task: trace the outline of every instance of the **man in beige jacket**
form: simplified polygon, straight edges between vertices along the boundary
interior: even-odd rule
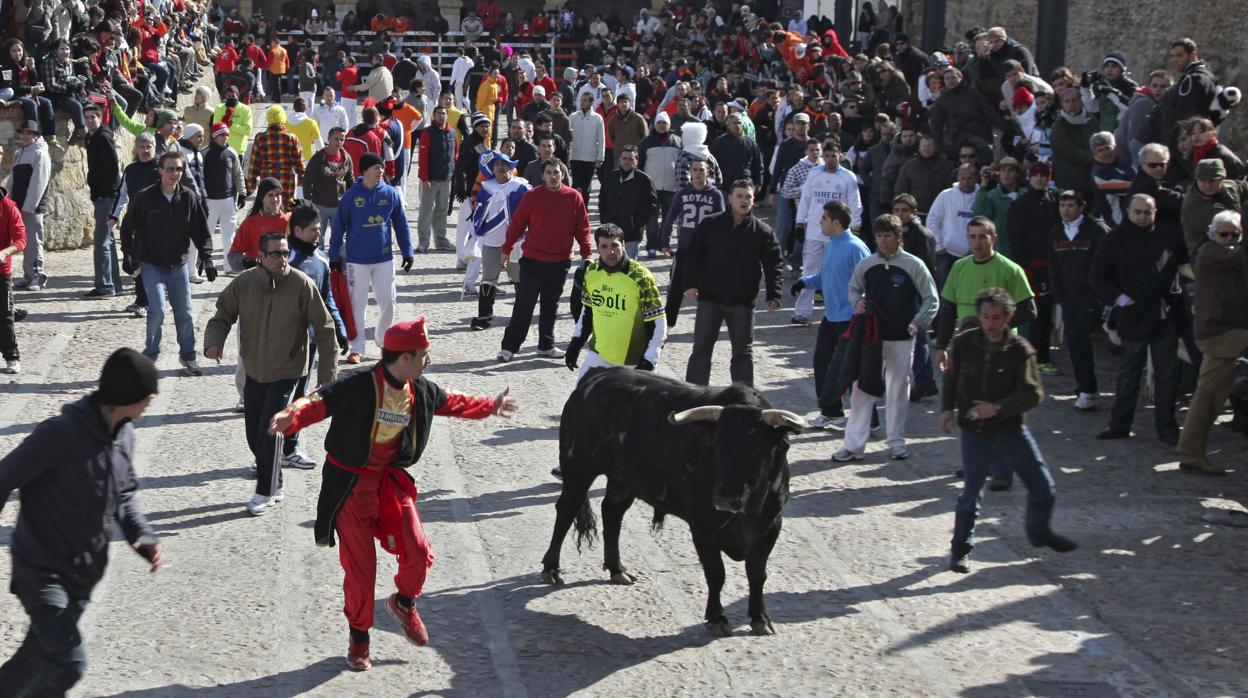
[[[390,96],[394,87],[393,73],[384,65],[384,57],[380,54],[374,54],[371,61],[372,67],[366,78],[354,88],[357,94],[365,94],[376,102],[380,102]]]
[[[230,329],[237,321],[240,333],[240,356],[246,376],[243,397],[248,446],[255,457],[257,472],[255,495],[245,506],[250,514],[258,516],[283,499],[279,443],[266,432],[272,416],[286,407],[294,398],[295,387],[309,367],[309,330],[314,337],[318,358],[318,385],[328,384],[336,378],[336,338],[333,320],[313,281],[289,264],[290,247],[283,233],[269,232],[260,238],[260,264],[236,277],[218,296],[216,314],[208,323],[205,333],[205,357],[219,362]]]

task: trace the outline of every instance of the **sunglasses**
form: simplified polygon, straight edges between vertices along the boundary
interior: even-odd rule
[[[262,253],[266,256],[270,258],[289,258],[290,254],[289,248],[284,250],[273,250]]]
[[[182,173],[185,169],[182,167],[163,167],[162,170],[166,172],[173,173]]]
[[[1216,234],[1219,239],[1240,239],[1242,233],[1238,232],[1229,232],[1224,231],[1216,233]]]
[[[1168,162],[1150,162],[1146,163],[1143,163],[1145,167],[1152,169],[1157,169],[1166,167],[1168,164]]]

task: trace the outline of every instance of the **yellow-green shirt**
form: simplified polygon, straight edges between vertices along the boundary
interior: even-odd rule
[[[589,347],[607,361],[616,365],[635,365],[645,353],[647,338],[644,323],[653,322],[664,315],[664,308],[656,281],[650,271],[632,260],[627,260],[623,268],[609,273],[600,260],[590,264],[585,273],[583,303],[592,314],[592,336]]]

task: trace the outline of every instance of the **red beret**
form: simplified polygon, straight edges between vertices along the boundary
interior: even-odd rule
[[[1052,171],[1049,164],[1042,162],[1037,162],[1029,167],[1028,176],[1030,177],[1039,175],[1050,176]]]
[[[413,321],[406,321],[394,324],[385,332],[383,346],[385,350],[399,352],[410,352],[429,348],[429,342],[426,330],[426,317],[422,316]]]

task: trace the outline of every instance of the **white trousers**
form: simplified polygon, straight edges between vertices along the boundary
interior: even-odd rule
[[[887,432],[887,445],[891,448],[902,448],[905,444],[904,435],[909,403],[909,391],[911,383],[911,368],[914,343],[913,339],[893,341],[882,341],[885,388],[885,421]],[[863,452],[870,436],[871,409],[878,399],[862,391],[855,381],[850,398],[850,410],[842,448],[858,454]]]
[[[219,227],[221,234],[221,249],[223,261],[232,244],[236,230],[236,220],[237,210],[235,198],[227,198],[223,199],[207,199],[208,227],[210,234]],[[228,262],[224,263],[228,270]]]
[[[803,275],[818,274],[821,270],[825,239],[821,232],[807,230],[806,237],[803,247]],[[813,288],[807,287],[800,292],[794,306],[794,316],[810,318],[814,309],[815,292]],[[825,299],[832,294],[836,293],[847,294],[847,289],[822,289]]]
[[[365,354],[365,319],[370,289],[377,302],[379,309],[378,321],[374,334],[374,339],[378,348],[382,348],[385,333],[393,323],[393,314],[397,295],[393,260],[376,264],[347,263],[347,277],[350,293],[352,313],[358,332],[350,344],[351,353]]]
[[[341,97],[340,102],[347,114],[348,124],[348,129],[352,128],[359,123],[356,106],[358,102],[356,98]]]

